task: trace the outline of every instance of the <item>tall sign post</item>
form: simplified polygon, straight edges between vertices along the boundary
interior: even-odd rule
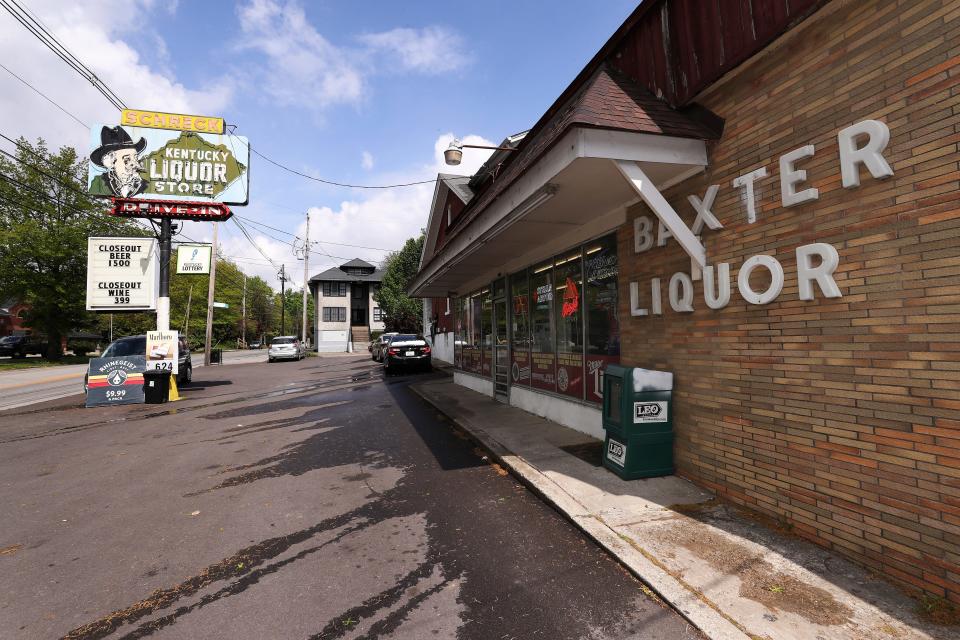
[[[208,301],[204,350],[204,363],[206,367],[211,365],[212,328],[216,274],[216,265],[218,230],[218,226],[216,222],[213,223],[213,240],[210,273],[208,284]]]
[[[307,339],[307,324],[308,308],[307,299],[309,291],[308,284],[309,259],[310,247],[309,237],[310,215],[309,210],[306,215],[306,224],[304,250],[304,278],[302,294],[302,337],[301,342],[306,349]]]
[[[174,220],[224,221],[232,215],[228,205],[242,206],[248,204],[250,148],[246,138],[225,133],[226,126],[222,118],[124,109],[119,126],[99,125],[92,128],[89,160],[88,191],[89,195],[112,198],[112,215],[160,221],[157,240],[138,238],[89,238],[87,309],[96,311],[157,310],[157,332],[170,332],[170,265],[172,237],[175,233]],[[214,223],[213,259],[211,264],[205,361],[209,365],[217,230]],[[162,346],[155,349],[158,361],[167,351]],[[145,258],[144,246],[153,249]]]

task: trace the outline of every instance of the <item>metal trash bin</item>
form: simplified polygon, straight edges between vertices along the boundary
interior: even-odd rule
[[[169,398],[171,372],[167,370],[147,370],[143,372],[144,382],[144,396],[146,404],[159,404],[168,402]]]
[[[211,364],[222,364],[222,348],[216,348],[211,350],[210,359]]]
[[[603,410],[602,414],[605,439],[603,466],[627,480],[668,475],[674,472],[673,455],[672,400],[673,373],[609,365],[604,369]]]

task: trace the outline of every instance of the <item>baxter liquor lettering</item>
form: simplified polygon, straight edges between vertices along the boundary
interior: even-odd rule
[[[861,164],[876,179],[892,177],[893,171],[882,154],[889,142],[889,128],[879,120],[865,120],[838,132],[839,158],[843,188],[859,187]],[[813,243],[797,247],[795,251],[799,294],[800,300],[809,301],[815,298],[814,283],[827,299],[843,296],[832,276],[839,264],[839,254],[831,244]],[[737,277],[737,287],[742,297],[750,304],[761,305],[774,301],[784,287],[784,271],[780,261],[770,255],[753,255],[742,264]],[[784,208],[819,199],[817,188],[798,189],[807,178],[807,171],[794,167],[796,161],[814,156],[814,145],[807,145],[783,155],[779,160],[781,203]],[[704,301],[709,308],[719,310],[729,305],[731,291],[729,262],[706,266],[703,270]],[[672,235],[661,222],[654,235],[654,221],[648,216],[639,216],[634,221],[634,253],[643,253],[654,246],[663,247]],[[711,185],[702,199],[692,195],[687,198],[697,215],[690,231],[698,236],[705,226],[713,230],[723,229],[722,225],[711,210],[721,185]],[[693,312],[693,280],[690,274],[678,272],[669,277],[668,292],[670,307],[677,312]],[[661,278],[651,278],[649,308],[642,306],[639,282],[629,282],[631,316],[662,315]],[[767,176],[767,167],[760,167],[734,179],[731,186],[740,189],[748,223],[753,224],[757,219],[754,182]],[[758,292],[751,289],[750,278],[753,271],[761,268],[770,272],[770,283],[765,291]]]

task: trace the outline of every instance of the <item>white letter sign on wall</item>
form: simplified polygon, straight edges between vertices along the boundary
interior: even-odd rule
[[[754,182],[759,179],[767,176],[767,172],[766,167],[762,167],[747,174],[735,178],[732,182],[733,188],[743,188],[744,190],[742,197],[745,201],[747,212],[747,217],[748,223],[752,224],[756,222],[757,217],[756,210]]]
[[[86,310],[95,311],[156,310],[156,305],[159,281],[157,239],[152,238],[123,237],[90,237],[88,242],[87,285]]]
[[[634,221],[634,247],[635,253],[641,253],[647,251],[653,246],[652,223],[651,219],[647,216],[638,216]]]
[[[841,292],[832,276],[839,264],[839,256],[835,247],[826,243],[816,243],[797,247],[796,252],[799,295],[800,300],[810,301],[814,299],[812,282],[816,281],[827,299],[841,297]],[[811,258],[815,255],[819,256],[821,261],[818,267],[813,267]]]
[[[694,312],[692,304],[693,296],[693,284],[690,276],[683,272],[677,272],[671,278],[669,284],[669,301],[673,310],[679,312]]]
[[[729,304],[731,292],[730,285],[730,267],[728,263],[719,263],[717,266],[717,285],[714,284],[714,265],[708,265],[704,270],[703,287],[706,304],[712,309],[721,309]]]
[[[784,207],[791,207],[812,200],[819,199],[819,191],[815,188],[808,188],[802,191],[796,191],[796,185],[806,180],[807,176],[806,170],[794,168],[794,162],[814,155],[815,149],[814,145],[807,145],[783,155],[780,159],[781,200]]]
[[[865,120],[844,129],[838,133],[838,141],[842,179],[842,183],[845,188],[852,188],[860,185],[858,164],[863,164],[867,167],[873,177],[879,179],[889,177],[893,175],[892,169],[883,157],[882,152],[889,142],[889,128],[882,122],[875,120]],[[863,147],[857,148],[855,138],[864,135],[869,136]]]
[[[747,302],[756,305],[768,304],[778,296],[784,284],[784,272],[781,263],[771,256],[763,255],[754,255],[744,262],[738,274],[738,287],[741,294]],[[771,273],[771,282],[767,290],[761,293],[754,292],[750,286],[749,281],[750,276],[754,269],[761,266],[766,267]]]

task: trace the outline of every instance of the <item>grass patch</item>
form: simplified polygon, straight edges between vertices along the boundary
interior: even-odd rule
[[[19,370],[26,369],[52,367],[82,364],[87,365],[90,359],[89,356],[66,356],[58,361],[53,361],[42,358],[29,358],[22,359],[0,358],[0,371]]]
[[[924,594],[918,598],[918,607],[920,616],[924,619],[934,624],[946,626],[953,626],[960,625],[960,608],[942,597],[929,594]]]

